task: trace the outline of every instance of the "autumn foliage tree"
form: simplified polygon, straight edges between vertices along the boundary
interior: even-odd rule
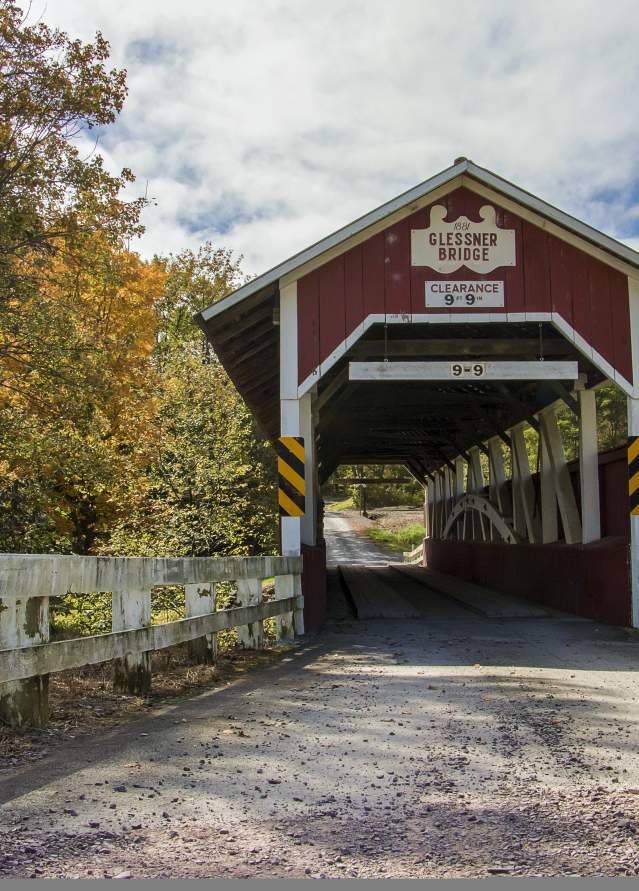
[[[122,197],[135,179],[128,168],[115,175],[107,171],[98,151],[80,149],[116,119],[126,96],[126,72],[108,68],[109,45],[100,34],[86,44],[40,22],[32,24],[12,0],[0,0],[0,550],[17,551],[156,553],[237,553],[273,547],[272,458],[254,432],[253,422],[214,356],[203,350],[202,337],[191,321],[191,313],[225,294],[242,280],[238,265],[228,251],[210,246],[144,262],[129,246],[141,230],[140,215],[146,200]]]

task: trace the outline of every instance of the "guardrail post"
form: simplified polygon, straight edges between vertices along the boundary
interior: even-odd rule
[[[294,640],[295,634],[294,612],[287,612],[275,617],[276,639],[279,641],[285,642]],[[283,575],[275,577],[275,600],[284,599],[296,596],[295,575]]]
[[[185,584],[185,614],[186,618],[204,615],[215,612],[216,608],[216,602],[215,583],[202,583],[200,584]],[[188,645],[189,654],[192,661],[197,664],[214,664],[217,657],[217,635],[213,633],[190,641]]]
[[[241,606],[250,606],[259,605],[262,601],[262,579],[244,579],[237,581],[238,601]],[[242,648],[249,649],[262,649],[264,644],[263,621],[237,627],[238,642]]]
[[[49,597],[31,597],[27,596],[20,598],[0,600],[0,649],[13,649],[33,646],[48,642],[49,638]],[[48,674],[21,680],[0,684],[0,719],[12,727],[44,727],[48,720]]]
[[[112,593],[112,628],[114,632],[141,628],[151,626],[151,590],[129,590]],[[138,653],[128,652],[125,656],[114,660],[113,681],[114,690],[134,695],[144,695],[149,692],[151,685],[151,652]]]

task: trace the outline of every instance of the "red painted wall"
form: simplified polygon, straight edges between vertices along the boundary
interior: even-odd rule
[[[313,547],[302,543],[302,591],[304,598],[304,621],[306,630],[317,629],[323,624],[326,614],[327,585],[326,580],[326,553],[325,542]]]
[[[609,624],[629,626],[631,621],[631,608],[628,541],[618,538],[609,538],[583,546],[559,544],[545,545],[509,545],[427,539],[425,543],[426,566],[511,595],[525,597],[550,607]]]
[[[529,598],[551,607],[610,624],[629,625],[631,620],[631,606],[626,449],[618,448],[599,454],[600,506],[602,539],[584,546],[559,544],[533,545],[513,545],[431,540],[426,540],[426,561],[431,568],[510,594]],[[570,465],[573,484],[578,497],[578,466],[576,462]]]
[[[410,267],[410,229],[423,229],[429,225],[431,204],[300,279],[298,285],[299,383],[303,381],[369,314],[426,313],[464,313],[465,309],[425,308],[425,282],[440,280],[502,280],[505,288],[505,305],[504,309],[474,308],[472,312],[557,312],[616,369],[632,382],[628,289],[626,276],[465,188],[459,188],[433,203],[447,206],[447,220],[452,221],[463,215],[480,223],[479,210],[485,204],[496,206],[498,227],[515,230],[517,266],[498,268],[483,276],[464,267],[449,275],[442,275],[427,267]]]

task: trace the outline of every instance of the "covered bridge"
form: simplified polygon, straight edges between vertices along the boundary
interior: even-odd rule
[[[325,564],[319,489],[339,464],[403,464],[425,488],[428,523],[425,558],[429,566],[602,621],[639,626],[639,438],[639,266],[638,253],[462,157],[449,168],[292,257],[202,312],[197,320],[262,429],[280,451],[282,554],[303,554],[306,621],[311,626],[321,624],[325,603]],[[629,447],[600,455],[597,448],[595,388],[609,380],[627,396]],[[580,421],[579,461],[568,465],[556,414],[558,404],[568,405]],[[530,425],[538,435],[538,461],[530,465],[523,434]]]

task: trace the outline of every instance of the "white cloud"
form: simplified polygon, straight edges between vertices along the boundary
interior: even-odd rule
[[[103,148],[113,166],[130,166],[159,204],[147,212],[143,252],[176,251],[209,238],[244,254],[246,272],[258,273],[446,166],[461,153],[604,230],[631,242],[639,232],[638,118],[634,111],[639,84],[639,19],[634,2],[619,0],[603,8],[600,2],[457,2],[328,0],[203,2],[85,0],[48,0],[44,19],[86,39],[99,28],[111,42],[114,63],[129,68],[129,97],[122,117],[106,134]]]

